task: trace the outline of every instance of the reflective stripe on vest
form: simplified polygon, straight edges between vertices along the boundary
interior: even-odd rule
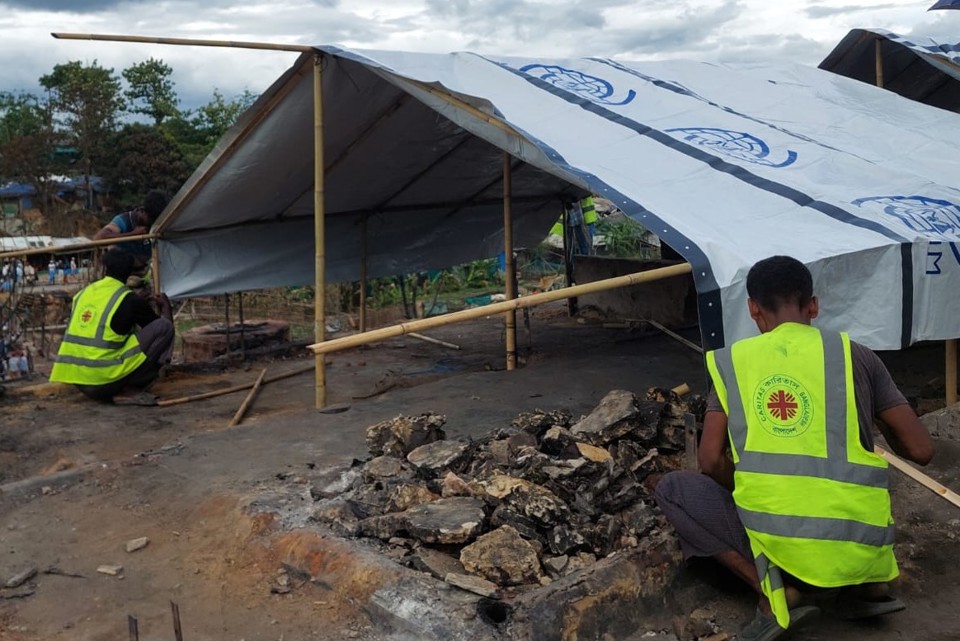
[[[716,366],[727,388],[728,424],[731,439],[740,458],[737,467],[738,471],[815,477],[873,487],[886,488],[888,484],[887,468],[852,464],[848,462],[846,433],[845,429],[827,430],[827,458],[778,453],[769,453],[746,451],[746,418],[741,395],[731,391],[739,391],[739,383],[733,366],[731,350],[726,348],[715,352]],[[826,425],[847,426],[846,400],[846,383],[843,340],[839,333],[822,332],[823,339],[826,387],[826,416]]]
[[[886,463],[859,446],[859,427],[855,409],[849,348],[843,335],[792,324],[768,334],[707,354],[708,367],[728,416],[728,430],[735,463],[735,499],[739,515],[749,537],[762,590],[769,599],[778,623],[786,629],[790,617],[777,564],[804,582],[825,587],[889,580],[898,574],[892,552],[894,530],[890,516]],[[810,413],[790,424],[782,408],[778,424],[769,419],[779,417],[771,404],[774,390],[793,412]],[[796,436],[785,431],[803,425]],[[780,388],[795,391],[785,399]],[[822,351],[822,375],[818,375],[820,364],[818,350]],[[738,376],[733,357],[742,369]],[[777,363],[789,372],[777,372]],[[771,363],[760,360],[770,353]]]
[[[120,287],[110,298],[104,308],[104,312],[98,322],[95,337],[89,337],[79,336],[68,333],[63,336],[63,342],[106,349],[122,349],[126,344],[126,339],[118,341],[108,341],[104,339],[105,334],[107,327],[107,321],[120,299],[128,290],[124,287]],[[79,300],[82,290],[77,296],[76,300]]]

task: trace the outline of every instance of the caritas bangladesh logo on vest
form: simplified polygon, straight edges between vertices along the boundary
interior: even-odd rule
[[[802,435],[811,425],[813,418],[813,405],[809,394],[802,384],[790,377],[782,375],[773,375],[762,381],[754,393],[754,412],[761,425],[769,434],[779,437],[794,437]]]

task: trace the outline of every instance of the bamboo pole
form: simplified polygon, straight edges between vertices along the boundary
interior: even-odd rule
[[[225,388],[204,393],[171,399],[161,400],[157,401],[157,406],[162,407],[172,406],[200,400],[204,400],[249,389],[253,386],[253,383],[245,383]],[[311,364],[288,372],[267,377],[263,381],[263,385],[292,377],[315,370],[315,366],[312,362]]]
[[[267,371],[264,367],[249,392],[229,423],[227,427],[233,427],[239,424],[242,420],[251,403],[259,391]]]
[[[517,298],[515,264],[513,254],[513,243],[512,194],[512,181],[511,162],[512,158],[509,153],[503,152],[503,201],[504,223],[504,239],[506,294],[506,300],[513,300]],[[505,313],[506,335],[506,367],[507,371],[516,369],[517,361],[516,309],[510,309]]]
[[[315,228],[315,339],[319,344],[325,341],[325,253],[324,150],[322,75],[323,57],[318,54],[314,60],[314,83],[313,90],[314,112],[314,202]],[[315,406],[318,410],[326,405],[325,355],[321,352],[315,352]]]
[[[69,33],[63,32],[52,32],[52,37],[59,39],[107,41],[155,44],[201,46],[239,48],[307,53],[316,51],[314,47],[305,45],[284,44],[248,41],[230,41],[203,39],[156,37],[125,35]]]
[[[451,349],[458,350],[462,349],[459,345],[438,339],[414,332],[409,332],[407,335],[414,338],[430,343],[442,346]]]
[[[884,69],[882,53],[882,40],[878,37],[875,41],[875,81],[877,86],[882,88],[884,85]]]
[[[162,294],[162,286],[160,276],[159,244],[155,240],[152,244],[151,257],[151,271],[153,294]]]
[[[958,349],[958,339],[952,339],[945,342],[945,380],[946,404],[949,406],[958,403]]]
[[[873,452],[882,457],[898,470],[957,507],[960,507],[960,495],[959,495],[930,477],[916,469],[908,463],[890,452],[876,445]]]
[[[522,309],[569,298],[658,280],[690,273],[693,269],[688,262],[674,265],[550,291],[474,308],[467,309],[445,315],[410,321],[388,327],[376,329],[363,334],[357,334],[307,346],[316,353],[330,353],[407,334],[456,323],[500,314],[512,309]]]
[[[362,333],[367,331],[367,255],[368,251],[367,218],[365,214],[361,220],[361,252],[360,275],[359,320],[359,331]]]
[[[41,254],[56,254],[74,252],[119,244],[129,242],[148,240],[153,240],[159,237],[154,234],[143,234],[141,235],[136,235],[108,238],[80,243],[65,245],[57,247],[47,247],[16,250],[0,253],[0,259]]]

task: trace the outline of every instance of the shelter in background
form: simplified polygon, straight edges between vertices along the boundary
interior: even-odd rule
[[[714,348],[756,332],[744,306],[746,271],[756,260],[777,253],[794,255],[810,266],[822,297],[822,326],[850,331],[854,338],[876,349],[899,348],[920,340],[960,336],[960,318],[950,301],[960,282],[960,195],[953,166],[943,162],[960,148],[959,116],[811,67],[763,65],[741,68],[685,61],[628,63],[605,59],[564,59],[361,51],[322,46],[303,54],[238,121],[176,197],[153,229],[160,237],[161,285],[175,298],[312,282],[314,273],[313,208],[314,61],[321,64],[325,206],[327,281],[357,280],[364,254],[370,276],[434,268],[498,254],[503,246],[502,152],[512,157],[515,246],[542,239],[564,201],[590,192],[609,198],[692,264],[704,347]]]
[[[916,42],[883,29],[853,29],[818,66],[823,69],[868,83],[878,85],[912,100],[960,113],[960,44],[947,44],[913,38]]]

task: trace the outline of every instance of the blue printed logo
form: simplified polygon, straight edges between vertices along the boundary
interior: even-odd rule
[[[769,158],[770,148],[764,141],[748,133],[716,128],[673,128],[665,131],[681,133],[683,140],[698,145],[716,153],[741,161],[773,168],[784,168],[796,162],[798,155],[795,151],[787,150],[787,158],[781,162],[776,163]]]
[[[614,100],[615,89],[611,83],[598,77],[586,74],[577,70],[569,69],[557,65],[537,64],[532,64],[521,67],[520,71],[539,78],[563,90],[578,94],[595,103],[613,106],[618,106],[627,104],[634,100],[636,94],[634,90],[629,90],[625,98],[619,101]]]
[[[866,204],[882,206],[883,212],[895,218],[912,231],[928,236],[932,236],[946,240],[960,240],[960,206],[949,201],[913,195],[915,196],[879,196],[862,198],[852,202],[860,208]]]

